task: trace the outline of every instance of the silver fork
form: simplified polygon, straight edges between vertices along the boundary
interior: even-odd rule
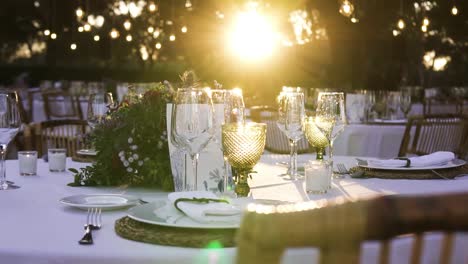
[[[343,163],[338,163],[337,166],[338,172],[341,174],[349,174],[349,171],[348,171]]]
[[[79,239],[79,244],[86,245],[94,244],[93,243],[92,230],[97,230],[101,228],[102,222],[101,209],[99,208],[89,208],[88,210],[87,219],[86,223],[84,227],[85,229],[85,233],[82,239],[80,241]]]

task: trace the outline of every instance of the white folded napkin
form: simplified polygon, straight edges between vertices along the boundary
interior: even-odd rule
[[[441,165],[453,160],[455,157],[454,153],[450,152],[442,151],[438,151],[440,152],[435,152],[431,154],[416,157],[412,157],[408,158],[410,161],[410,167],[425,167],[437,165]],[[385,167],[405,167],[408,163],[406,160],[391,159],[387,160],[367,160],[368,164],[372,166]]]
[[[226,223],[236,223],[240,222],[242,209],[238,206],[220,202],[201,203],[185,202],[179,202],[177,205],[187,216],[198,222],[203,223],[221,222]],[[175,209],[174,205],[177,199],[184,198],[192,199],[193,198],[197,198],[220,199],[215,194],[205,191],[192,191],[190,192],[174,192],[169,194],[168,197],[170,203]]]

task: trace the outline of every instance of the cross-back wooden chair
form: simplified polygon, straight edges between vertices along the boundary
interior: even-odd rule
[[[451,151],[460,156],[463,152],[462,148],[466,138],[468,135],[468,116],[458,115],[446,114],[444,115],[436,115],[414,116],[409,118],[406,127],[401,145],[400,144],[399,156],[404,156],[410,154],[422,155],[432,153],[436,151]]]
[[[323,264],[336,263],[359,264],[361,243],[367,241],[381,241],[379,264],[389,263],[391,239],[404,234],[416,234],[410,258],[412,264],[419,263],[422,256],[422,242],[424,232],[435,231],[442,231],[446,232],[441,245],[440,263],[445,264],[451,263],[451,254],[454,240],[454,231],[468,231],[468,193],[432,196],[384,196],[372,199],[346,203],[319,204],[312,202],[293,205],[265,206],[255,206],[245,213],[237,238],[238,247],[237,263],[247,264],[254,263],[262,264],[266,263],[270,264],[279,263],[285,248],[304,247],[317,247],[320,251],[319,263]]]
[[[69,94],[68,92],[62,91],[43,91],[42,95],[44,103],[44,111],[46,115],[47,120],[58,119],[83,119],[83,114],[79,100],[79,96]]]
[[[67,156],[71,157],[76,155],[76,151],[85,147],[82,139],[88,128],[87,122],[83,120],[49,120],[34,125],[34,139],[37,152],[38,150],[38,155],[41,156],[47,153],[48,148],[67,148]]]
[[[267,123],[267,129],[265,149],[273,153],[288,154],[290,153],[290,144],[288,139],[285,134],[281,131],[277,125],[276,121],[278,117],[278,111],[276,108],[269,106],[255,106],[251,108],[251,114],[250,116],[252,121],[256,122]],[[309,145],[304,136],[303,138],[297,142],[298,153],[302,153],[309,152]]]

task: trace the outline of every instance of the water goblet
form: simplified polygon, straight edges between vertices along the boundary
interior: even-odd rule
[[[325,149],[329,144],[329,142],[327,138],[322,131],[318,128],[315,117],[309,116],[311,117],[306,117],[304,121],[304,133],[308,142],[311,146],[315,148],[316,152],[316,160],[323,160],[323,156]]]
[[[411,96],[408,91],[402,91],[398,99],[399,106],[404,115],[404,117],[406,120],[409,113],[411,110],[412,104],[411,100]]]
[[[18,99],[16,92],[6,92],[2,91],[0,94],[0,190],[5,190],[19,188],[15,185],[8,185],[6,178],[6,169],[5,158],[7,153],[7,149],[8,145],[18,132],[21,125],[21,120],[19,112]]]
[[[172,110],[171,127],[171,136],[177,147],[184,149],[190,156],[192,160],[192,166],[194,179],[189,180],[186,175],[185,190],[197,190],[198,186],[198,160],[199,154],[207,145],[214,135],[214,111],[211,97],[208,89],[197,89],[178,89],[176,95]]]
[[[237,171],[236,180],[235,192],[239,197],[244,197],[248,195],[250,191],[250,188],[247,181],[249,174],[260,158],[264,150],[266,139],[266,124],[262,123],[254,123],[251,122],[243,124],[235,124],[237,123],[226,124],[222,126],[222,141],[224,154],[233,168]]]

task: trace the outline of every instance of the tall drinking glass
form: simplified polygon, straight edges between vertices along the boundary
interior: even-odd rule
[[[114,101],[111,93],[98,93],[89,95],[88,104],[87,121],[89,126],[93,129],[104,121],[110,108],[114,105]]]
[[[407,117],[409,113],[411,110],[412,105],[411,96],[410,92],[407,90],[402,90],[402,91],[398,99],[399,103],[400,110],[403,112],[405,120]]]
[[[197,171],[199,152],[204,149],[214,135],[214,111],[211,97],[208,90],[204,89],[179,89],[176,94],[175,101],[172,110],[171,133],[178,146],[184,148],[190,156],[192,160],[192,165],[194,180],[186,182],[186,190],[197,190],[198,182],[198,169]]]
[[[284,133],[285,133],[289,140],[291,149],[290,158],[290,166],[289,175],[292,180],[297,180],[300,176],[297,170],[297,142],[304,136],[303,129],[303,121],[305,117],[304,96],[303,92],[283,92],[279,99],[278,118],[277,124]]]
[[[18,102],[18,98],[15,92],[0,92],[0,190],[4,190],[18,188],[18,186],[14,185],[9,185],[6,180],[6,170],[5,159],[7,152],[7,146],[16,135],[18,132],[21,125],[21,121],[19,111]]]
[[[329,158],[333,166],[333,144],[338,135],[342,133],[347,123],[345,107],[344,100],[344,94],[339,92],[326,92],[319,94],[316,115],[316,124],[318,128],[322,131],[329,141]],[[338,177],[338,174],[333,176]]]

